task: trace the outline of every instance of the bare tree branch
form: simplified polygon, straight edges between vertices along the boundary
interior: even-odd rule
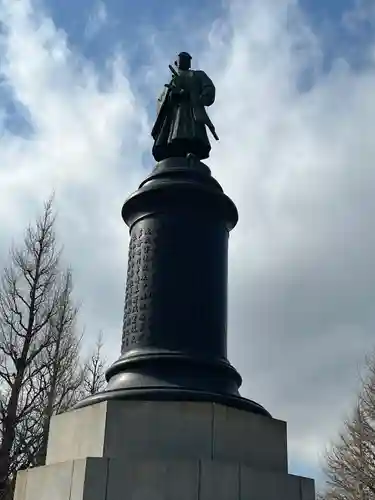
[[[102,333],[98,338],[94,350],[83,363],[80,354],[82,335],[77,335],[77,318],[78,310],[73,299],[73,282],[71,270],[62,271],[60,267],[61,250],[57,249],[54,226],[53,197],[45,203],[43,214],[27,228],[22,246],[11,248],[9,264],[0,277],[0,500],[11,500],[16,472],[23,468],[44,464],[46,454],[48,433],[52,416],[70,408],[80,399],[103,389],[105,384],[105,362],[102,356]]]
[[[324,471],[326,476],[326,487],[320,496],[320,500],[375,500],[375,355],[367,359],[367,376],[362,381],[362,389],[359,395],[356,406],[351,417],[346,420],[337,439],[327,451]]]
[[[83,383],[84,397],[95,394],[103,390],[106,384],[105,373],[105,368],[106,362],[102,355],[103,345],[103,333],[100,331],[93,351],[87,360],[84,366],[84,378]]]
[[[20,247],[13,247],[10,253],[10,262],[7,268],[3,271],[0,283],[0,375],[1,379],[0,464],[0,495],[6,491],[10,481],[10,476],[14,467],[14,450],[27,438],[20,432],[28,426],[24,417],[32,415],[33,407],[41,402],[40,388],[34,378],[36,372],[32,367],[34,362],[53,341],[48,325],[57,316],[58,308],[60,272],[59,267],[60,251],[57,250],[54,228],[55,218],[52,207],[52,198],[45,203],[43,214],[37,219],[36,224],[27,228],[23,243]],[[31,372],[34,376],[30,377]]]

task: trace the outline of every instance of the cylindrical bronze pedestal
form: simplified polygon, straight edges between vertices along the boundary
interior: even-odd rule
[[[206,165],[183,158],[169,158],[159,163],[151,174],[141,184],[139,188],[125,203],[122,210],[123,219],[130,229],[130,240],[121,357],[107,371],[108,386],[105,391],[81,402],[78,407],[108,399],[187,400],[219,402],[269,416],[263,407],[240,396],[238,390],[242,379],[227,359],[227,268],[229,231],[237,224],[238,214],[235,205],[224,193]]]

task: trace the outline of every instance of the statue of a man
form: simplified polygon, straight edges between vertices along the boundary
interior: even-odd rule
[[[169,65],[173,75],[170,84],[166,85],[164,90],[158,100],[157,118],[152,130],[152,136],[155,142],[152,151],[156,162],[171,157],[195,157],[199,159],[208,158],[211,148],[207,133],[206,126],[210,130],[215,139],[218,140],[215,129],[206,112],[205,107],[213,104],[215,99],[215,86],[205,72],[198,70],[191,70],[191,56],[186,52],[180,52],[175,63],[176,69]]]

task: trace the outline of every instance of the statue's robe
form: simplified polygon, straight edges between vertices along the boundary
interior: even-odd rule
[[[204,106],[210,106],[215,101],[215,86],[205,72],[198,70],[191,70],[185,71],[178,69],[178,76],[173,79],[177,87],[185,90],[185,95],[182,99],[174,97],[173,93],[169,88],[165,88],[158,100],[158,114],[152,132],[152,136],[155,142],[152,151],[157,162],[169,157],[185,157],[189,152],[201,159],[208,158],[211,148],[206,129],[208,117]]]

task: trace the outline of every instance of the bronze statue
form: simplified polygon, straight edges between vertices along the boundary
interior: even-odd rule
[[[175,63],[176,69],[169,65],[172,75],[172,80],[165,88],[158,100],[157,118],[152,130],[152,136],[155,141],[152,152],[156,162],[171,157],[194,157],[201,160],[208,158],[211,148],[206,129],[207,126],[215,139],[219,140],[214,127],[206,112],[205,107],[213,104],[215,100],[215,86],[206,73],[200,70],[191,70],[191,56],[186,52],[180,52]]]

